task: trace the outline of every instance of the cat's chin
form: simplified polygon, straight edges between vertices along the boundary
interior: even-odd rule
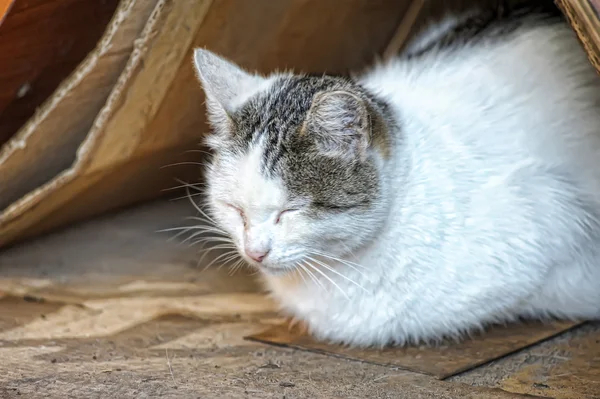
[[[258,265],[260,266],[255,266],[260,272],[267,276],[277,277],[281,277],[289,275],[296,271],[296,267],[280,267],[274,266]]]

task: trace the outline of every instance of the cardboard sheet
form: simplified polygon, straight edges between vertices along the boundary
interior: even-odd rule
[[[371,363],[432,375],[440,379],[444,379],[520,350],[561,333],[575,326],[575,323],[561,322],[548,324],[532,323],[493,328],[482,335],[478,335],[458,343],[448,342],[436,347],[422,346],[418,347],[412,346],[404,348],[390,348],[381,350],[373,349],[359,349],[327,344],[319,342],[304,334],[298,334],[286,324],[274,326],[257,334],[248,336],[249,339],[265,343],[321,353]]]
[[[10,141],[0,148],[0,246],[10,238],[10,226],[16,218],[28,209],[27,205],[36,198],[50,196],[53,192],[55,185],[53,179],[71,165],[77,156],[77,152],[99,112],[105,103],[134,48],[134,42],[146,24],[156,2],[149,0],[122,0],[102,39],[94,50],[71,75],[69,79],[61,84],[55,93],[20,130]]]
[[[10,9],[14,2],[14,0],[0,0],[0,24],[1,24],[6,16],[10,10]]]
[[[347,0],[342,8],[335,3],[316,0],[283,0],[266,4],[263,0],[231,0],[149,1],[123,0],[100,45],[59,89],[40,111],[0,152],[0,248],[10,243],[104,211],[162,195],[161,190],[175,185],[174,178],[191,179],[200,175],[199,167],[163,168],[170,164],[197,159],[183,152],[197,147],[206,130],[202,92],[193,75],[191,56],[194,47],[207,47],[249,68],[266,72],[278,68],[290,68],[307,72],[344,72],[365,66],[386,47],[408,3],[394,0]]]

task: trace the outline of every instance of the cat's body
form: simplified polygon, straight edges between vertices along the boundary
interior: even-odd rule
[[[600,318],[600,81],[570,29],[565,23],[534,18],[501,35],[432,50],[381,65],[356,81],[297,78],[285,75],[262,79],[231,69],[234,79],[218,81],[219,72],[235,67],[205,51],[196,52],[196,64],[207,94],[212,121],[218,133],[210,139],[217,156],[208,171],[209,204],[217,225],[227,233],[250,262],[262,269],[265,283],[282,307],[309,327],[317,338],[358,345],[378,345],[437,339],[457,335],[493,322],[501,322],[520,317]]]

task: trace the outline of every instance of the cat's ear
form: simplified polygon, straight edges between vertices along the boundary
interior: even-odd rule
[[[370,139],[371,130],[369,112],[363,100],[356,95],[347,91],[338,90],[318,93],[314,98],[303,127],[304,131],[313,137],[319,151],[329,156],[365,160],[367,155]]]
[[[230,122],[230,116],[252,96],[266,86],[267,79],[257,75],[249,73],[231,62],[206,49],[196,48],[194,52],[194,65],[197,77],[204,89],[209,117],[213,127],[220,128],[222,124]]]

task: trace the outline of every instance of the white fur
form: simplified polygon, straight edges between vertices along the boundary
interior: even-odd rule
[[[446,16],[437,23],[428,24],[417,34],[412,37],[404,47],[403,52],[406,55],[411,55],[422,51],[440,41],[445,36],[451,33],[452,29],[466,22],[469,18],[474,16],[478,11],[473,9],[472,11],[454,15],[452,14]]]
[[[287,206],[285,190],[281,182],[267,180],[257,171],[255,157],[260,149],[221,160],[209,171],[210,199],[214,215],[241,245],[241,220],[220,203],[239,200],[272,241],[274,263],[291,267],[320,240],[337,231],[348,236],[347,249],[330,248],[328,252],[344,259],[341,263],[320,256],[317,260],[334,267],[338,274],[323,269],[328,278],[313,271],[318,283],[307,281],[291,284],[289,275],[264,274],[266,283],[284,310],[305,321],[318,338],[360,345],[413,342],[457,335],[492,322],[510,320],[523,315],[534,317],[597,318],[600,314],[600,82],[571,30],[566,26],[523,28],[507,42],[480,42],[476,46],[438,52],[423,59],[397,61],[378,67],[362,79],[363,85],[392,104],[402,127],[390,160],[379,159],[384,198],[366,224],[338,218],[310,225],[299,212],[280,225],[272,223],[274,215]]]
[[[269,257],[264,263],[275,269],[288,269],[293,267],[293,263],[304,251],[293,243],[303,241],[303,237],[300,233],[308,230],[308,226],[303,225],[302,220],[296,220],[296,215],[292,212],[284,216],[277,225],[275,221],[281,212],[297,205],[289,202],[285,188],[280,181],[267,178],[260,172],[259,164],[264,143],[260,142],[246,154],[231,155],[220,160],[217,167],[209,167],[207,179],[209,183],[209,204],[217,223],[224,228],[233,239],[241,254],[250,263],[254,262],[244,254],[247,246],[252,250],[270,249]],[[246,230],[238,212],[229,205],[243,210],[248,224]]]

